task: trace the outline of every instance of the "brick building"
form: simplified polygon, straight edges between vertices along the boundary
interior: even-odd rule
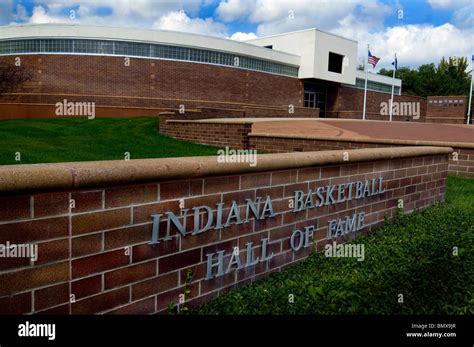
[[[354,118],[361,117],[364,80],[364,73],[357,70],[357,42],[313,29],[262,38],[245,42],[178,32],[72,25],[47,24],[43,25],[8,26],[0,28],[0,62],[7,63],[13,68],[22,68],[30,74],[30,80],[0,95],[1,118],[56,117],[55,104],[65,102],[95,102],[97,116],[157,115],[160,111],[184,108],[187,112],[199,109],[226,109],[214,113],[221,117],[233,112],[242,117],[281,116]],[[368,74],[367,119],[389,119],[381,110],[381,104],[389,102],[392,79],[381,75]],[[418,103],[420,117],[406,116],[394,117],[394,120],[425,120],[427,99],[400,95],[402,81],[395,79],[395,101]],[[442,113],[444,106],[439,106],[435,112]]]

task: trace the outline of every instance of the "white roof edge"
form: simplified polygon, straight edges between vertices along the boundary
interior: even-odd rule
[[[313,27],[311,28],[303,29],[277,34],[270,35],[266,36],[258,37],[254,39],[245,40],[244,42],[249,42],[256,41],[261,39],[265,39],[275,37],[284,36],[292,34],[310,31],[318,31],[322,33],[334,36],[343,39],[357,43],[358,43],[358,41],[339,35],[318,29],[318,28]]]
[[[211,50],[229,52],[300,67],[300,56],[293,54],[269,49],[249,43],[220,37],[208,36],[199,34],[166,30],[160,30],[136,28],[62,23],[47,23],[45,24],[20,24],[0,26],[0,40],[7,39],[43,38],[52,37],[59,38],[64,37],[118,40],[167,44],[179,46],[185,46]],[[161,33],[160,40],[150,37]],[[86,32],[94,33],[92,35]]]

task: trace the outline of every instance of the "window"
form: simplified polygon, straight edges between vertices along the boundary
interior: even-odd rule
[[[328,65],[328,71],[336,73],[342,73],[342,65],[344,56],[331,52],[329,52]]]
[[[264,47],[264,48],[273,49],[273,45],[267,45],[265,46]]]
[[[304,107],[313,108],[317,107],[316,106],[316,93],[312,92],[305,92],[304,97]]]
[[[56,53],[73,53],[96,54],[148,57],[199,62],[233,67],[235,58],[239,59],[239,67],[253,70],[298,77],[298,68],[296,67],[244,56],[239,56],[229,53],[192,48],[136,42],[86,39],[32,39],[30,40],[0,40],[0,55],[10,54],[47,52]]]
[[[369,90],[382,92],[387,93],[391,93],[391,85],[385,84],[378,82],[368,81],[367,84],[367,89]],[[365,84],[365,80],[363,79],[356,79],[356,87],[359,88],[364,89]],[[400,87],[396,86],[394,86],[394,95],[398,95],[400,91]]]

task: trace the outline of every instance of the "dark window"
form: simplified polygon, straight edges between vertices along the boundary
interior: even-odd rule
[[[273,45],[267,45],[265,46],[264,47],[264,48],[273,49]]]
[[[330,52],[329,51],[328,67],[328,71],[334,72],[337,73],[342,73],[342,69],[343,57],[345,56]]]

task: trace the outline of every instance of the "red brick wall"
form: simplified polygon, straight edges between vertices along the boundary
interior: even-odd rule
[[[53,104],[66,98],[70,101],[83,101],[96,102],[97,106],[108,105],[165,108],[177,108],[181,103],[187,108],[195,108],[199,106],[214,107],[239,108],[243,105],[266,105],[286,107],[290,104],[302,107],[302,83],[296,78],[281,76],[235,68],[195,63],[148,59],[130,58],[130,66],[124,66],[124,57],[62,55],[26,55],[21,57],[22,66],[32,74],[32,79],[16,92],[20,95],[7,95],[0,98],[0,102],[13,101],[24,103],[32,103]],[[14,63],[14,56],[9,57],[0,57],[0,61]],[[27,95],[30,93],[40,93],[40,95]]]
[[[378,142],[348,141],[324,139],[306,139],[285,137],[259,136],[251,134],[251,124],[221,124],[186,122],[166,122],[169,120],[175,119],[175,115],[161,115],[159,121],[160,133],[174,138],[196,143],[214,145],[223,147],[227,146],[237,148],[247,148],[259,150],[271,153],[280,153],[310,151],[317,151],[347,149],[378,148],[384,148],[398,146],[412,146],[418,144],[407,141],[404,143]],[[453,148],[457,156],[451,156],[449,160],[449,171],[450,175],[469,177],[474,177],[474,148],[454,146],[450,144],[444,145]]]
[[[328,117],[337,118],[362,119],[364,91],[365,90],[341,85],[336,90],[336,96],[332,106],[327,112]],[[373,120],[389,120],[389,116],[380,114],[381,110],[380,106],[382,102],[389,102],[391,95],[386,93],[370,91],[367,91],[366,114],[366,119]],[[413,96],[401,95],[403,96],[394,95],[394,102],[420,102],[420,119],[414,119],[410,116],[393,116],[392,120],[401,121],[411,121],[424,122],[426,114],[426,98]]]
[[[245,113],[245,117],[249,118],[256,117],[260,117],[289,118],[293,117],[308,118],[319,118],[319,108],[292,107],[292,113],[289,112],[290,108],[288,107],[278,107],[280,108],[272,107],[260,107],[244,106]]]
[[[43,118],[49,118],[86,117],[84,116],[57,116],[55,113],[56,110],[55,105],[27,104],[0,104],[1,119],[35,118],[39,118],[39,114]],[[151,116],[157,116],[164,110],[157,108],[123,107],[117,106],[97,106],[95,109],[95,117],[99,118],[116,117],[128,117]]]
[[[262,278],[308,256],[314,249],[325,245],[328,220],[365,211],[365,232],[383,224],[385,216],[393,216],[399,199],[404,200],[404,210],[408,212],[444,200],[448,160],[446,154],[430,156],[328,166],[318,166],[287,170],[181,180],[173,182],[151,182],[146,184],[126,185],[113,188],[100,187],[75,191],[45,192],[5,195],[0,196],[0,243],[33,243],[39,245],[39,259],[33,266],[21,259],[0,258],[0,314],[48,313],[63,314],[146,314],[167,311],[168,304],[177,303],[186,286],[190,291],[186,304],[191,307],[212,299],[225,290]],[[225,209],[233,199],[242,207],[245,199],[271,195],[276,216],[260,221],[253,220],[249,223],[195,235],[188,234],[180,240],[173,232],[172,240],[149,246],[152,231],[151,214],[180,210],[179,199],[183,199],[186,209],[203,204],[213,206],[219,202],[224,202]],[[287,207],[295,190],[308,190],[320,186],[376,178],[383,176],[385,191],[382,195],[294,213]],[[224,248],[227,254],[239,246],[241,256],[245,256],[245,244],[252,240],[256,246],[261,238],[270,238],[269,250],[275,254],[271,259],[249,268],[235,271],[215,279],[205,280],[206,254]],[[316,228],[310,247],[296,252],[290,249],[289,238],[292,231],[314,224]],[[192,270],[192,280],[186,284],[185,279],[188,268]],[[75,208],[70,208],[70,199],[75,199]],[[257,257],[262,249],[256,248]]]
[[[457,176],[466,177],[470,177],[474,178],[474,148],[464,148],[454,147],[453,149],[454,151],[449,160],[449,174]]]
[[[411,146],[415,144],[402,144],[365,142],[361,141],[338,141],[318,139],[283,138],[279,137],[249,135],[249,144],[250,148],[272,153],[282,153],[298,151],[298,152],[309,151],[340,150],[344,149],[383,148],[398,146]],[[465,148],[449,146],[453,148],[454,154],[449,157],[449,175],[467,177],[474,177],[474,148]]]
[[[252,124],[209,123],[203,123],[191,121],[179,120],[174,121],[175,115],[161,115],[159,120],[160,128],[160,133],[171,137],[177,139],[201,144],[205,144],[224,147],[227,146],[235,148],[248,148],[248,134],[251,130]]]
[[[466,123],[466,116],[467,96],[429,96],[427,99],[427,112],[426,117],[427,121],[435,123],[441,123],[464,124]]]

